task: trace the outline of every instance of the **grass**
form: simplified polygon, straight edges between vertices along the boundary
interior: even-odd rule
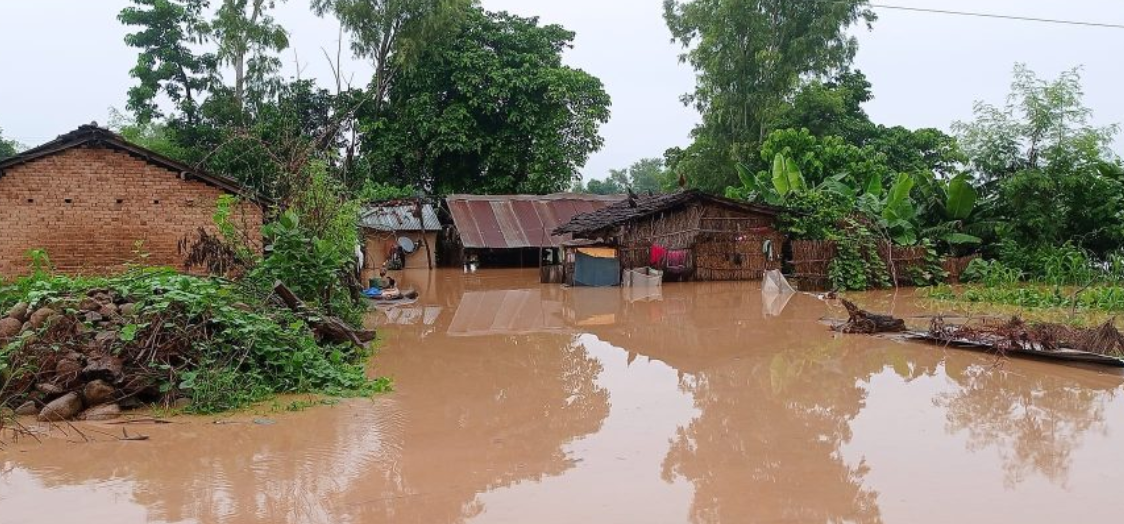
[[[1088,326],[1100,324],[1124,311],[1124,287],[1116,284],[1106,283],[1080,287],[1029,283],[1005,283],[994,285],[937,286],[921,290],[920,296],[933,302],[942,304],[955,303],[966,313],[976,315],[1002,316],[1017,315],[1027,320],[1060,323],[1076,326]]]

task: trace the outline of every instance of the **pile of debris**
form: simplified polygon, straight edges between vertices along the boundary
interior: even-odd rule
[[[999,322],[991,321],[962,325],[951,325],[938,316],[931,322],[929,334],[934,340],[963,341],[989,345],[1002,352],[1018,350],[1054,352],[1069,349],[1124,359],[1124,337],[1115,326],[1115,319],[1110,319],[1097,328],[1080,328],[1054,323],[1028,323],[1018,317]]]
[[[37,415],[41,421],[84,420],[103,420],[118,417],[123,410],[161,399],[157,378],[143,362],[155,362],[158,355],[131,354],[123,342],[137,339],[136,307],[133,302],[108,290],[90,290],[86,296],[65,298],[31,311],[26,303],[15,304],[0,321],[0,345],[15,343],[10,356],[10,367],[17,371],[6,385],[5,397],[11,402],[19,402],[15,412],[20,415]]]

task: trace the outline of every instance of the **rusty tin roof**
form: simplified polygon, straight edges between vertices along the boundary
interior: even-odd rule
[[[623,195],[598,195],[562,193],[549,195],[501,195],[493,196],[471,195],[451,195],[446,200],[451,214],[465,248],[476,249],[497,249],[559,247],[562,242],[570,239],[570,235],[550,235],[554,229],[568,222],[576,215],[595,211],[623,200]]]

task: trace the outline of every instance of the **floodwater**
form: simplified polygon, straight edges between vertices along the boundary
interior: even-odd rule
[[[842,313],[805,294],[784,301],[764,301],[755,283],[669,284],[662,291],[575,289],[538,285],[533,271],[484,271],[470,276],[457,272],[411,273],[401,280],[423,292],[416,305],[370,316],[386,339],[372,371],[395,377],[396,393],[293,412],[239,414],[218,425],[201,418],[176,418],[174,425],[130,426],[129,432],[151,435],[147,442],[116,442],[98,431],[119,432],[120,426],[81,426],[93,443],[73,434],[39,444],[25,440],[0,450],[0,522],[401,523],[776,523],[1121,522],[1124,472],[1124,375],[1024,360],[1001,362],[981,354],[830,332],[818,319]],[[907,292],[861,296],[864,306],[905,316],[926,313]]]

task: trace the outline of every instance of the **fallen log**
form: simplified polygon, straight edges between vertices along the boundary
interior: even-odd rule
[[[338,318],[321,315],[311,310],[281,281],[275,281],[274,291],[289,308],[304,319],[319,337],[334,343],[345,343],[349,342],[359,347],[364,347],[376,337],[375,331],[355,330]]]
[[[852,334],[867,334],[901,332],[906,330],[905,320],[890,316],[871,313],[861,309],[853,303],[844,299],[843,304],[849,315],[848,321],[837,329],[842,332]]]

